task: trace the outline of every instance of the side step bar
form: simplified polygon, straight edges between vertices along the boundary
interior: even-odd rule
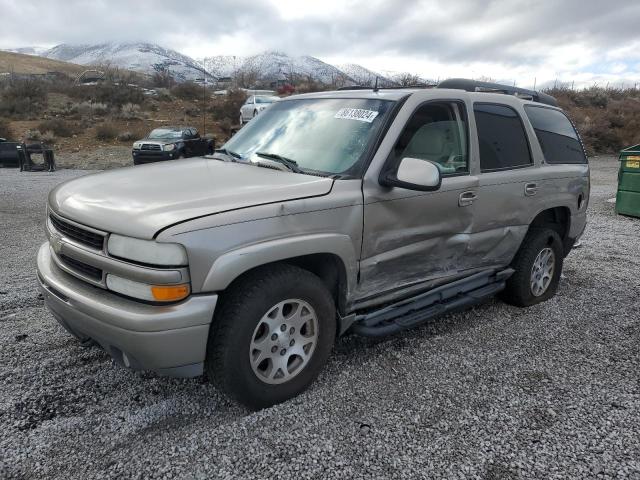
[[[397,333],[403,330],[419,325],[436,316],[449,312],[465,308],[476,304],[504,289],[506,280],[514,273],[514,269],[508,268],[500,271],[490,270],[472,275],[468,277],[433,289],[415,296],[364,314],[357,314],[351,330],[358,335],[373,337],[379,337]]]

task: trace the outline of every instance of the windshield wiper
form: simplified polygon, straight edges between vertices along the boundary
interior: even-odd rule
[[[225,148],[219,148],[214,150],[214,153],[220,153],[232,158],[233,159],[242,159],[242,156],[236,152],[230,151]]]
[[[302,173],[302,169],[298,165],[296,161],[278,154],[267,152],[256,152],[255,155],[280,163],[286,166],[290,170],[296,173]]]

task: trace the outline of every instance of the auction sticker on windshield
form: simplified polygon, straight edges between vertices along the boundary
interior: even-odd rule
[[[377,117],[378,113],[377,111],[367,110],[363,109],[349,108],[342,108],[335,114],[334,118],[341,119],[347,119],[360,121],[370,123]]]

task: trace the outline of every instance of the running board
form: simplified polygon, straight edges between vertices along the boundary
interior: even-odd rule
[[[371,312],[356,315],[352,328],[353,332],[359,335],[373,337],[380,337],[396,333],[423,323],[436,316],[456,310],[462,309],[476,304],[504,289],[506,280],[514,273],[514,269],[508,268],[500,271],[492,270],[481,272],[433,289],[415,296],[392,304]]]

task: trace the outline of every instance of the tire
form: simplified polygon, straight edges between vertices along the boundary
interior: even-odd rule
[[[253,410],[265,408],[287,400],[301,393],[314,381],[329,357],[336,335],[336,312],[333,298],[323,283],[316,275],[295,266],[279,264],[257,269],[232,284],[221,300],[220,308],[216,310],[208,342],[206,365],[208,375],[223,392]],[[308,312],[305,316],[297,320],[299,312]]]
[[[562,240],[555,231],[547,228],[532,228],[527,234],[511,265],[515,272],[506,282],[506,287],[500,296],[506,303],[520,307],[525,307],[546,301],[556,294],[562,270],[564,256]]]

